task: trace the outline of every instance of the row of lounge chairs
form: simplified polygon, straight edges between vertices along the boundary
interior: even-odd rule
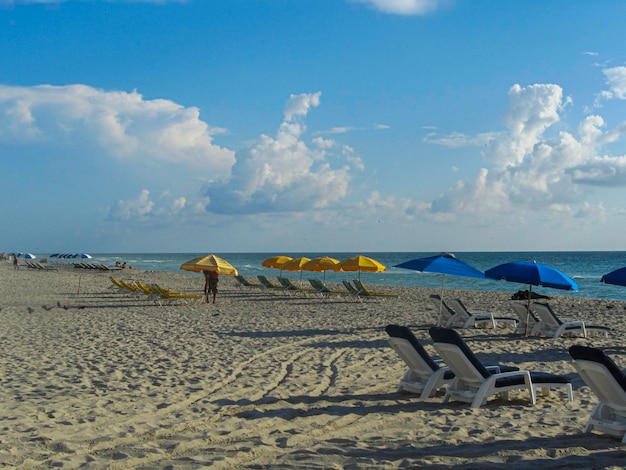
[[[131,295],[145,296],[160,305],[168,304],[184,304],[197,303],[201,302],[205,297],[201,294],[186,293],[162,287],[155,283],[149,286],[140,281],[135,280],[127,281],[118,279],[113,276],[110,276],[112,287]]]
[[[495,328],[501,324],[510,325],[516,328],[518,322],[515,318],[495,316],[491,313],[471,313],[460,299],[450,299],[444,302],[438,294],[431,294],[430,299],[439,313],[438,323],[446,327],[457,327],[461,328],[482,327],[490,327]]]
[[[501,324],[511,325],[514,329],[514,333],[524,334],[528,331],[529,335],[545,335],[557,338],[563,335],[579,334],[586,338],[591,334],[601,334],[607,337],[611,328],[605,326],[589,324],[582,321],[561,320],[548,303],[538,302],[532,302],[529,315],[526,303],[512,302],[511,306],[517,318],[495,316],[491,313],[474,313],[468,310],[460,299],[449,299],[444,302],[438,294],[432,294],[430,298],[434,306],[442,311],[439,315],[439,324],[449,328],[491,327],[495,328]]]
[[[82,263],[74,263],[74,268],[81,269],[85,269],[102,270],[106,271],[113,270],[119,270],[123,268],[117,266],[113,267],[108,266],[100,263],[84,263],[80,262]]]
[[[496,394],[508,398],[508,391],[527,389],[532,404],[536,404],[536,394],[540,388],[545,396],[552,389],[565,389],[570,403],[573,399],[571,380],[564,376],[540,372],[533,372],[509,366],[493,366],[483,365],[456,331],[450,328],[432,327],[429,331],[435,350],[443,360],[432,358],[407,326],[387,325],[388,342],[408,367],[400,381],[397,391],[406,391],[419,394],[421,400],[432,397],[444,390],[444,403],[453,400],[470,403],[471,408],[477,408],[485,404],[488,398]],[[599,399],[583,431],[595,430],[620,437],[622,443],[626,443],[626,376],[612,360],[600,349],[575,344],[568,349],[576,370],[585,383]]]
[[[556,313],[548,303],[540,302],[534,302],[530,304],[530,311],[528,311],[528,305],[524,303],[513,302],[511,305],[519,319],[519,323],[516,329],[516,333],[525,333],[527,330],[531,336],[547,335],[557,338],[563,335],[579,334],[586,338],[591,334],[600,334],[608,337],[610,328],[606,326],[590,324],[583,321],[560,319]]]
[[[406,390],[419,393],[421,398],[428,398],[436,394],[438,390],[445,388],[444,403],[452,400],[471,403],[471,408],[477,408],[485,404],[489,397],[498,394],[508,397],[508,391],[524,389],[528,390],[532,404],[536,404],[536,390],[542,389],[546,395],[552,388],[565,388],[569,401],[573,401],[571,382],[568,378],[552,374],[522,370],[516,367],[495,365],[489,366],[483,365],[456,331],[450,328],[431,327],[429,333],[434,342],[434,348],[445,363],[445,367],[431,358],[409,328],[397,325],[388,325],[386,329],[391,347],[395,350],[409,368],[401,380],[399,390]]]
[[[57,269],[56,267],[50,266],[45,266],[42,264],[38,262],[34,262],[26,260],[25,263],[28,268],[32,269],[50,271],[56,271]]]
[[[263,288],[273,290],[295,291],[309,293],[315,293],[323,295],[334,295],[332,294],[352,296],[357,298],[374,297],[397,297],[399,294],[378,292],[367,288],[358,278],[351,282],[346,280],[341,281],[346,290],[328,288],[322,281],[315,279],[308,279],[311,287],[298,286],[290,278],[277,277],[278,284],[273,282],[263,275],[256,276],[260,283],[252,282],[240,275],[236,275],[235,278],[241,286],[250,287]]]

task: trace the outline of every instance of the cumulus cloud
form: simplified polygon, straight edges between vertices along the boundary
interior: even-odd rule
[[[228,175],[231,167],[234,163],[234,152],[213,144],[213,137],[222,132],[222,128],[212,128],[200,119],[199,110],[194,107],[185,107],[166,99],[145,100],[138,92],[103,91],[85,85],[17,87],[0,85],[0,142],[27,145],[49,144],[56,145],[60,142],[71,142],[74,147],[83,146],[86,153],[96,148],[100,149],[102,155],[112,155],[120,159],[167,162],[192,168],[201,168],[219,177]]]
[[[607,84],[610,89],[603,92],[602,96],[607,99],[617,99],[622,100],[626,99],[626,66],[617,66],[619,67],[608,68],[603,70]]]
[[[355,3],[364,3],[375,9],[385,13],[401,15],[423,15],[431,12],[437,9],[443,2],[442,0],[349,0]]]
[[[156,201],[151,198],[149,189],[142,189],[135,199],[119,200],[109,209],[107,222],[120,223],[127,226],[165,225],[174,221],[180,222],[185,218],[189,219],[206,215],[205,208],[209,201],[207,197],[202,197],[194,201],[190,201],[184,196],[175,197],[168,191],[163,192]]]
[[[585,117],[574,133],[564,131],[548,133],[560,119],[560,113],[570,100],[563,97],[562,89],[556,85],[533,85],[525,87],[514,85],[509,92],[510,106],[505,119],[508,131],[496,134],[482,154],[494,165],[489,168],[482,168],[474,179],[462,180],[430,204],[430,216],[450,219],[467,214],[472,216],[550,211],[577,217],[592,213],[599,217],[606,212],[603,204],[591,205],[586,201],[592,186],[626,186],[626,156],[600,156],[603,146],[616,140],[626,132],[624,123],[615,129],[606,129],[606,124],[600,116],[592,115]]]
[[[321,92],[308,94],[292,95],[285,107],[284,119],[274,137],[263,135],[247,148],[237,153],[231,177],[228,181],[206,184],[204,194],[210,198],[209,211],[217,213],[249,213],[294,212],[325,208],[346,197],[348,193],[352,169],[360,167],[360,160],[349,147],[340,145],[333,140],[316,138],[308,145],[302,137],[306,130],[303,120],[311,109],[319,105]]]

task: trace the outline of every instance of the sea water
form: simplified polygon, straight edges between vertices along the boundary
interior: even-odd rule
[[[600,282],[602,275],[626,265],[626,252],[595,251],[591,252],[455,252],[456,258],[482,271],[506,262],[523,261],[534,261],[554,267],[571,277],[579,286],[579,290],[575,292],[533,286],[533,291],[545,295],[557,294],[582,297],[626,300],[626,287],[609,285]],[[378,252],[360,253],[214,253],[234,265],[242,276],[253,278],[260,274],[272,277],[280,275],[297,280],[301,277],[301,272],[282,272],[277,269],[262,267],[262,261],[277,254],[295,257],[305,256],[309,258],[328,256],[340,260],[361,254],[375,259],[387,267],[386,271],[378,273],[360,273],[361,280],[366,284],[378,284],[396,286],[411,286],[441,288],[443,275],[433,273],[425,273],[399,268],[393,266],[412,259],[436,255],[430,252]],[[100,263],[112,266],[117,262],[124,262],[133,268],[150,271],[180,272],[180,265],[187,260],[209,253],[119,253],[97,254],[91,253],[92,259],[76,259],[60,260],[50,259],[50,254],[37,254],[37,259],[47,258],[51,261],[66,263],[85,262]],[[520,289],[528,289],[528,285],[491,280],[445,275],[445,288],[474,290],[515,292]],[[325,275],[326,282],[339,282],[356,278],[360,274],[353,272],[336,272],[328,271]],[[303,271],[302,278],[324,278],[324,273]],[[187,274],[198,276],[196,272]]]

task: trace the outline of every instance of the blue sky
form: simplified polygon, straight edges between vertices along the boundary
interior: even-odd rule
[[[626,61],[625,2],[417,0],[144,0],[90,1],[0,0],[0,158],[2,163],[0,251],[60,252],[303,252],[565,250],[623,250],[626,225]]]

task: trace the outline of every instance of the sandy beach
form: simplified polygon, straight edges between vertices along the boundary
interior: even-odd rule
[[[381,291],[399,293],[398,298],[373,298],[361,302],[342,296],[323,297],[238,287],[232,278],[222,276],[217,304],[159,305],[144,295],[136,296],[114,290],[109,275],[153,283],[181,291],[200,293],[204,283],[201,275],[127,270],[112,272],[71,268],[45,271],[23,268],[15,272],[9,263],[0,264],[0,317],[2,321],[0,348],[0,466],[23,468],[210,468],[335,469],[408,468],[622,468],[626,459],[626,449],[615,437],[583,433],[583,427],[597,399],[576,374],[566,349],[574,343],[604,348],[620,367],[626,367],[624,302],[566,297],[555,291],[549,302],[561,316],[613,327],[610,337],[527,338],[512,334],[511,328],[458,330],[483,361],[570,376],[574,383],[574,402],[555,392],[531,405],[527,393],[512,394],[509,402],[493,398],[477,411],[457,402],[443,404],[440,396],[421,401],[415,395],[395,393],[405,366],[388,344],[384,327],[391,322],[408,326],[433,354],[428,328],[434,324],[436,311],[428,299],[431,289],[374,286]],[[522,286],[512,284],[510,293],[447,290],[446,296],[459,297],[473,310],[512,316],[510,296]]]

